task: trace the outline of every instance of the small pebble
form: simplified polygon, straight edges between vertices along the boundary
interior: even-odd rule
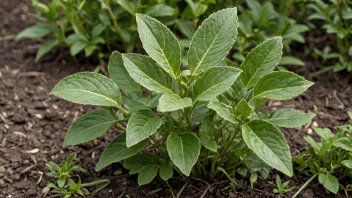
[[[39,119],[43,119],[43,116],[40,114],[35,114],[35,117]]]
[[[307,129],[307,133],[311,135],[313,133],[313,129],[309,128]]]
[[[312,122],[313,127],[319,127],[318,123],[315,121]]]

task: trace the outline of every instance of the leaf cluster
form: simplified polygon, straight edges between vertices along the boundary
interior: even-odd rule
[[[345,191],[346,195],[352,190],[351,182],[352,174],[352,123],[345,125],[336,127],[336,134],[333,134],[329,128],[315,128],[315,132],[319,135],[321,141],[317,142],[310,136],[306,136],[305,139],[310,146],[307,150],[294,157],[292,161],[297,164],[296,168],[299,172],[308,176],[317,177],[320,184],[321,184],[328,190],[336,194],[341,188]],[[352,114],[350,111],[349,116],[352,121]]]
[[[289,51],[292,41],[304,43],[302,33],[308,30],[307,26],[296,23],[294,19],[288,17],[288,10],[293,6],[283,2],[268,1],[264,5],[255,0],[243,1],[213,0],[188,0],[184,1],[178,0],[167,1],[145,0],[100,0],[96,1],[76,0],[72,1],[54,0],[48,4],[42,3],[38,0],[32,0],[32,4],[37,12],[36,17],[40,22],[24,30],[17,35],[17,39],[26,38],[34,38],[46,36],[51,36],[50,40],[46,41],[39,49],[36,57],[36,61],[56,47],[69,47],[72,57],[83,51],[87,57],[94,54],[103,66],[102,60],[107,59],[111,52],[115,49],[121,52],[139,51],[137,27],[135,16],[138,12],[156,18],[164,23],[181,38],[180,42],[181,48],[188,48],[191,40],[200,23],[213,12],[230,7],[238,6],[240,12],[239,21],[240,26],[233,56],[236,61],[232,63],[237,65],[244,60],[247,53],[259,43],[273,36],[283,36],[285,50]],[[282,68],[286,65],[305,65],[302,61],[292,56],[283,56],[278,66]],[[186,54],[182,54],[182,60],[186,63]]]
[[[283,45],[281,36],[266,40],[251,51],[239,67],[227,65],[225,59],[236,40],[238,21],[236,8],[227,8],[219,11],[209,16],[201,25],[194,35],[187,51],[186,65],[181,60],[182,50],[178,40],[170,30],[158,20],[142,14],[136,14],[137,27],[144,49],[148,55],[112,53],[109,63],[110,78],[94,73],[86,72],[75,74],[64,79],[52,90],[51,94],[75,103],[101,106],[103,108],[86,114],[72,124],[65,139],[64,145],[74,145],[95,139],[114,126],[121,132],[104,150],[95,169],[100,170],[112,163],[122,161],[125,168],[130,170],[130,174],[138,174],[138,183],[142,185],[150,182],[158,175],[165,180],[171,178],[175,171],[180,174],[201,178],[211,181],[225,177],[236,183],[233,178],[238,175],[246,177],[249,173],[259,172],[266,178],[271,166],[289,176],[293,174],[290,151],[287,143],[278,127],[297,127],[307,123],[314,117],[314,113],[305,113],[292,109],[281,109],[261,114],[259,110],[267,100],[286,100],[301,94],[314,84],[293,73],[284,71],[273,72],[281,58]]]
[[[102,180],[95,181],[90,183],[82,183],[80,178],[77,174],[78,181],[76,182],[71,178],[75,177],[74,172],[85,172],[85,170],[79,166],[73,165],[73,161],[76,153],[73,153],[65,160],[60,163],[60,166],[53,162],[49,162],[45,165],[49,168],[50,172],[46,173],[49,177],[57,178],[57,183],[49,183],[45,188],[52,189],[50,193],[59,194],[65,197],[65,198],[81,196],[85,196],[93,193],[93,194],[106,187],[110,182],[110,181],[106,179]],[[94,191],[90,193],[86,187],[99,184],[99,183],[103,183]]]
[[[336,41],[337,42],[333,42],[333,45],[326,45],[322,50],[315,48],[314,51],[315,55],[321,57],[326,64],[330,64],[332,65],[326,68],[335,71],[347,70],[348,72],[352,71],[352,15],[352,2],[347,0],[334,0],[326,1],[316,0],[306,6],[313,12],[308,18],[309,20],[314,21],[318,21],[322,22],[314,27],[319,28],[325,29],[326,33],[335,35]]]

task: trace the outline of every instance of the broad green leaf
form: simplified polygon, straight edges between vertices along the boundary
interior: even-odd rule
[[[246,101],[247,100],[242,99],[236,106],[235,108],[235,112],[236,116],[243,120],[251,117],[254,111],[252,109]]]
[[[352,145],[350,139],[347,137],[342,137],[340,138],[339,138],[333,142],[333,145],[337,147],[341,148],[348,151],[352,151]]]
[[[159,176],[165,181],[166,181],[172,177],[173,175],[173,170],[170,166],[166,165],[161,165],[163,166],[160,166],[159,172]]]
[[[136,18],[138,26],[138,30],[140,38],[143,44],[143,47],[149,55],[152,58],[167,72],[174,78],[178,77],[181,71],[181,51],[179,42],[175,36],[167,27],[157,20],[148,16],[140,14],[136,14]]]
[[[48,24],[37,24],[32,26],[31,26],[25,29],[19,33],[16,37],[16,39],[29,38],[34,38],[43,37],[51,33],[52,31],[52,25]]]
[[[175,94],[164,94],[160,97],[159,102],[159,104],[157,108],[158,112],[169,112],[181,109],[192,106],[192,99],[188,97],[184,98],[182,98],[179,96]]]
[[[113,81],[106,77],[97,73],[89,72],[82,72],[67,77],[59,82],[50,93],[50,94],[64,99],[74,103],[93,105],[106,106],[120,106],[121,97],[119,89]]]
[[[244,86],[248,88],[256,84],[259,79],[265,75],[271,72],[279,62],[282,54],[282,50],[283,46],[281,37],[273,37],[275,38],[268,39],[256,47],[250,52],[242,63],[240,67],[243,71],[240,77],[242,82]]]
[[[139,186],[147,184],[151,182],[156,176],[158,172],[159,166],[157,165],[146,165],[148,166],[144,166],[139,172],[138,177],[138,184]]]
[[[227,8],[219,11],[211,15],[206,19],[204,21],[194,35],[191,42],[189,50],[187,54],[188,68],[192,73],[196,73],[200,70],[205,70],[211,67],[219,64],[225,58],[229,51],[232,47],[235,41],[237,34],[238,21],[237,16],[237,12],[236,8]]]
[[[40,48],[38,50],[36,56],[35,61],[38,61],[39,59],[50,51],[59,44],[59,41],[57,40],[50,40],[42,44]]]
[[[214,152],[217,152],[218,146],[217,142],[213,139],[211,139],[211,138],[201,134],[200,137],[200,141],[201,145],[205,147],[207,149]]]
[[[314,131],[324,140],[330,140],[328,139],[334,136],[334,135],[329,128],[314,128]]]
[[[352,160],[345,160],[341,162],[341,164],[347,167],[347,168],[352,170]]]
[[[209,110],[207,106],[208,102],[198,102],[192,112],[191,118],[192,122],[198,123],[199,122],[203,120],[203,118],[209,115]]]
[[[310,82],[299,76],[293,73],[284,71],[279,71],[277,72],[273,72],[262,77],[257,83],[254,89],[254,99],[265,98],[275,100],[284,100],[289,99],[298,95],[305,91],[315,83]]]
[[[335,176],[328,174],[320,173],[318,179],[320,184],[322,184],[326,189],[335,194],[338,192],[339,188],[339,184],[338,180]]]
[[[260,158],[259,159],[258,155],[253,152],[252,151],[244,160],[244,162],[246,166],[251,173],[255,172],[259,172],[265,180],[268,176],[270,171],[271,171],[271,167],[267,164]]]
[[[122,54],[124,64],[128,72],[133,79],[138,83],[150,90],[159,93],[170,93],[170,94],[174,93],[173,88],[173,81],[170,75],[167,73],[150,57],[137,54]]]
[[[188,132],[181,134],[181,136],[174,132],[173,132],[168,136],[166,144],[168,153],[173,163],[179,168],[181,172],[187,176],[189,176],[192,169],[192,168],[196,162],[200,153],[200,149],[201,147],[200,142],[198,138],[194,133]]]
[[[133,114],[129,120],[127,125],[126,134],[127,137],[126,140],[127,147],[130,147],[146,139],[151,135],[156,132],[156,130],[160,127],[162,123],[162,119],[154,115],[154,114],[151,110],[147,109],[143,109],[133,113]]]
[[[262,160],[269,165],[278,170],[289,176],[293,176],[293,172],[290,152],[289,147],[283,135],[278,128],[269,122],[261,120],[253,120],[246,124],[242,126],[242,135],[245,142],[249,148],[255,152],[258,156]]]
[[[211,102],[208,104],[208,108],[212,109],[221,117],[226,120],[235,124],[237,124],[238,123],[236,118],[234,114],[231,112],[229,111],[233,108],[232,107],[227,105],[223,103],[217,102]]]
[[[201,101],[208,101],[224,92],[230,88],[231,86],[235,81],[241,72],[241,70],[236,68],[225,66],[221,67],[212,67],[206,70],[204,74],[196,80],[193,86],[193,93],[194,101],[200,100]]]
[[[263,114],[259,115],[259,118],[266,121],[270,122],[275,125],[281,127],[292,128],[299,127],[306,124],[310,122],[315,115],[314,113],[304,113],[300,111],[294,109],[290,109],[282,108],[277,110],[266,112]]]
[[[129,174],[135,174],[139,172],[144,166],[149,165],[155,165],[159,164],[159,157],[151,153],[141,153],[133,156],[124,160],[123,163],[123,167],[129,170],[130,170]]]
[[[141,93],[141,89],[139,84],[137,83],[131,78],[124,65],[122,57],[122,54],[116,51],[114,51],[110,57],[108,66],[109,74],[110,78],[115,82],[118,87],[126,93],[135,92]]]
[[[124,133],[117,136],[104,150],[96,166],[95,170],[98,171],[112,163],[121,161],[122,160],[130,157],[136,154],[144,149],[146,145],[147,141],[143,141],[131,147],[127,147],[126,144],[126,134]]]
[[[114,117],[109,111],[102,109],[98,110],[96,110],[84,115],[74,122],[68,131],[64,141],[64,146],[70,145],[74,145],[90,141],[100,136],[108,130],[116,121]]]

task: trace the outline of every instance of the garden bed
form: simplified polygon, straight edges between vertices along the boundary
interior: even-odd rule
[[[88,182],[98,178],[107,178],[111,180],[111,184],[93,197],[171,197],[169,189],[164,182],[156,180],[151,184],[139,187],[135,176],[129,176],[122,166],[116,163],[98,172],[94,172],[94,167],[105,146],[115,137],[117,132],[112,130],[96,140],[79,146],[61,147],[67,130],[74,120],[92,108],[75,104],[47,95],[62,78],[77,72],[94,70],[94,66],[90,65],[86,60],[78,58],[72,58],[67,51],[58,51],[51,53],[38,63],[34,61],[35,53],[42,40],[28,40],[16,41],[10,37],[36,21],[31,15],[32,11],[28,1],[22,0],[20,1],[0,1],[0,24],[1,28],[0,39],[0,197],[44,197],[42,190],[50,180],[45,174],[45,163],[49,161],[59,162],[67,157],[71,152],[76,152],[78,161],[76,163],[86,169],[87,173],[82,174],[82,180]],[[333,128],[348,121],[347,111],[352,111],[352,99],[351,76],[341,76],[337,73],[327,72],[313,78],[309,76],[317,63],[309,57],[301,57],[307,67],[292,67],[291,70],[314,82],[314,86],[300,96],[288,101],[275,101],[266,105],[265,110],[283,107],[289,107],[308,112],[313,112],[317,114],[311,123],[298,129],[283,129],[293,155],[304,149],[307,145],[303,138],[306,134],[311,134],[313,126]],[[234,191],[225,183],[209,186],[194,180],[185,185],[185,181],[174,179],[170,182],[176,195],[181,192],[180,197],[201,197],[206,191],[205,197],[290,197],[296,192],[308,178],[304,177],[292,178],[289,186],[295,190],[282,196],[271,193],[275,186],[275,174],[271,174],[267,180],[259,180],[252,189],[247,182],[243,188]],[[319,185],[310,185],[301,193],[300,197],[331,197],[334,196]],[[284,181],[290,179],[282,176]]]

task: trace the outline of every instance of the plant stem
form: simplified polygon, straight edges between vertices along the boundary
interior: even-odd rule
[[[116,33],[120,36],[124,46],[125,46],[126,49],[126,41],[123,36],[121,31],[116,21],[116,18],[113,13],[110,6],[108,4],[104,3],[103,4],[104,6],[108,11],[112,21],[113,21],[113,23]]]
[[[121,111],[124,115],[129,116],[130,114],[128,111],[121,106],[116,106],[117,109]]]
[[[102,179],[102,180],[95,181],[88,183],[81,184],[81,187],[87,187],[95,185],[102,183],[102,184],[93,191],[92,194],[94,194],[101,190],[110,184],[110,180],[106,179]]]
[[[177,198],[176,197],[170,185],[167,181],[165,181],[167,185],[168,186],[173,198]]]
[[[305,182],[302,186],[295,194],[292,198],[296,198],[294,197],[298,196],[299,193],[306,187],[308,187],[306,186],[320,174],[317,173],[313,175],[309,180]]]

